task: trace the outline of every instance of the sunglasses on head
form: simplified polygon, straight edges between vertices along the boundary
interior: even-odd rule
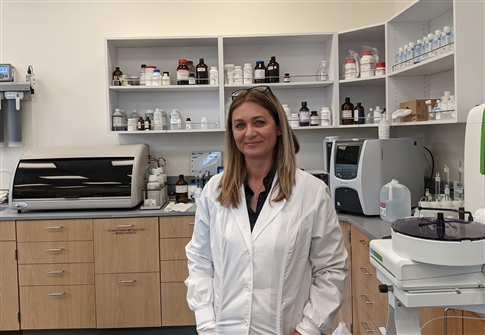
[[[274,97],[274,95],[269,86],[263,85],[258,85],[260,86],[256,86],[246,89],[241,89],[234,91],[231,95],[233,101],[240,93],[245,92],[249,92],[256,89],[262,93],[269,91]]]

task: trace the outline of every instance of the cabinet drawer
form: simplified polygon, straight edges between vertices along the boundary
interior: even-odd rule
[[[114,273],[137,272],[159,272],[159,247],[158,218],[129,218],[125,219],[93,219],[94,231],[95,265],[95,273]]]
[[[354,313],[353,314],[354,318],[353,323],[353,335],[379,335],[381,334],[377,326],[373,323],[369,317],[365,312],[360,306],[358,302],[354,298],[353,309]]]
[[[185,237],[192,237],[194,226],[195,216],[173,216],[171,217],[160,217],[160,238]]]
[[[369,244],[371,240],[371,238],[366,235],[353,226],[351,228],[351,237],[352,255],[356,255],[355,254],[359,255],[364,258],[368,258],[370,257],[369,248]]]
[[[184,326],[195,325],[195,314],[189,309],[186,297],[187,293],[187,288],[184,283],[161,283],[162,299],[162,326]]]
[[[364,285],[368,288],[383,305],[387,306],[388,302],[387,293],[380,293],[378,288],[381,283],[377,278],[376,268],[370,263],[370,260],[357,255],[353,255],[352,264],[352,272],[355,277],[361,280]]]
[[[135,273],[113,274],[96,274],[96,290],[97,324],[97,328],[119,328],[142,327],[161,327],[160,281],[160,277],[158,272],[156,273]]]
[[[95,309],[95,291],[93,285],[73,285],[71,286],[42,286],[20,287],[21,329],[25,330],[30,329],[37,329],[96,328]]]
[[[356,301],[365,312],[374,324],[379,327],[386,327],[387,319],[387,310],[376,297],[359,279],[355,279],[353,283],[353,291],[354,301]]]
[[[84,219],[82,220],[50,220],[28,221],[17,221],[18,241],[21,242],[46,241],[70,241],[93,240],[92,221],[91,219]]]
[[[189,242],[192,238],[175,238],[171,239],[160,239],[160,260],[185,260],[187,259],[185,251],[185,247]]]
[[[16,239],[15,225],[15,221],[0,221],[0,241],[15,241]]]
[[[56,263],[88,263],[93,262],[93,241],[75,241],[73,242],[39,242],[17,243],[18,253],[18,264],[24,264]]]
[[[45,285],[57,286],[62,285],[94,285],[94,263],[72,263],[70,264],[47,264],[25,265],[19,265],[19,285],[22,286]]]
[[[188,276],[188,269],[187,260],[168,260],[164,261],[161,261],[161,282],[182,282],[186,280]]]

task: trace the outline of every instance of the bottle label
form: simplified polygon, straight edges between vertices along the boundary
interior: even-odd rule
[[[113,126],[116,127],[121,127],[122,125],[122,117],[113,117]]]
[[[311,121],[311,125],[316,126],[318,126],[318,116],[312,116],[310,117]]]
[[[197,67],[197,72],[207,72],[207,70],[203,67],[199,67],[198,69]]]
[[[187,193],[188,191],[188,185],[176,185],[175,188],[175,193]]]
[[[347,118],[351,119],[352,117],[352,110],[342,110],[342,114],[341,112],[342,118]]]
[[[189,79],[189,71],[187,70],[177,70],[177,81],[188,81]]]
[[[265,77],[265,70],[263,69],[258,69],[254,71],[254,75],[256,79],[264,79]]]

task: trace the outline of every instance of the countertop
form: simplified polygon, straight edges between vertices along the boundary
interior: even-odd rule
[[[164,210],[166,205],[160,209],[149,209],[143,210],[138,207],[131,209],[109,209],[87,210],[56,210],[34,211],[25,211],[17,214],[17,211],[6,208],[0,212],[0,221],[15,220],[53,220],[58,219],[109,218],[143,217],[166,216],[172,216],[195,215],[196,206],[194,203],[186,212],[178,212],[174,211],[168,212]],[[348,222],[373,239],[377,239],[391,235],[391,223],[381,220],[379,216],[365,216],[342,213],[338,213],[339,220]]]

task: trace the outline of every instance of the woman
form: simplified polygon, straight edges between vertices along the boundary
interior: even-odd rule
[[[185,282],[188,288],[187,298],[189,306],[195,313],[198,334],[318,335],[331,332],[333,318],[343,302],[341,293],[348,270],[344,265],[347,255],[337,217],[326,185],[315,177],[296,168],[296,154],[299,150],[299,144],[289,125],[282,105],[267,86],[236,91],[227,117],[225,161],[224,172],[213,177],[203,189],[197,208],[193,237],[186,247],[190,275]]]

